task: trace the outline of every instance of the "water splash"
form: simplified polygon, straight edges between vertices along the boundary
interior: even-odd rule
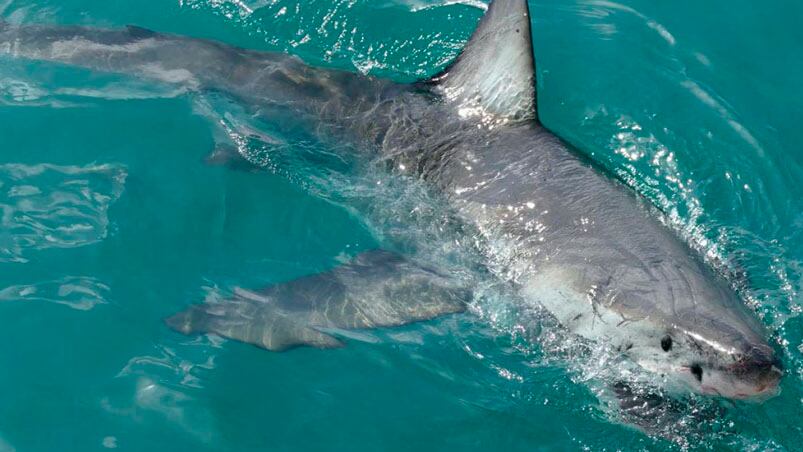
[[[465,5],[477,10],[477,19],[488,3],[478,0],[446,1],[440,4],[424,3],[414,0],[403,4],[407,9],[407,19],[399,17],[398,1],[378,5],[354,0],[341,0],[325,3],[312,2],[301,3],[284,0],[273,0],[245,6],[240,1],[208,0],[182,0],[183,7],[223,17],[236,28],[263,39],[268,49],[299,55],[311,64],[339,67],[374,75],[413,80],[432,75],[436,67],[445,66],[459,54],[470,34],[460,27],[451,27],[437,31],[422,31],[419,36],[398,36],[394,28],[383,25],[388,21],[408,22],[422,18],[428,13],[455,5]],[[279,35],[291,36],[280,39]]]
[[[487,3],[479,0],[443,0],[437,3],[429,2],[425,2],[418,0],[405,0],[400,3],[408,5],[412,11],[421,11],[429,9],[439,8],[452,5],[464,5],[473,7],[485,11],[489,8]]]

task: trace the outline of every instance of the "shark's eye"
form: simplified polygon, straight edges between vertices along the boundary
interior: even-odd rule
[[[702,382],[703,375],[703,371],[701,366],[699,364],[695,364],[690,367],[690,371],[695,377],[698,381],[698,382]]]
[[[671,337],[667,335],[668,336],[664,336],[661,340],[661,347],[663,351],[667,352],[671,350],[673,345],[673,341]]]

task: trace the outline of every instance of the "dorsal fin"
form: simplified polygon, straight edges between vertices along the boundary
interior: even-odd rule
[[[491,4],[460,56],[445,70],[430,80],[435,86],[435,91],[443,95],[446,100],[455,104],[462,116],[483,116],[492,122],[532,120],[537,119],[536,106],[535,71],[529,10],[527,0],[492,0]]]
[[[137,38],[147,38],[152,37],[157,35],[157,33],[149,29],[141,27],[134,25],[126,25],[126,29],[131,36]]]

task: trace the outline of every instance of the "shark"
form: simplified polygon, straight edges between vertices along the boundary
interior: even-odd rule
[[[769,342],[767,329],[724,276],[702,260],[635,192],[587,162],[583,155],[539,122],[531,12],[526,0],[493,0],[460,55],[440,73],[414,83],[402,83],[353,72],[309,66],[296,56],[240,48],[214,41],[161,33],[133,26],[119,29],[0,23],[0,57],[49,61],[179,85],[192,92],[215,91],[225,92],[277,127],[297,127],[325,140],[346,142],[363,155],[389,162],[387,170],[420,180],[451,208],[458,219],[487,239],[480,253],[490,262],[504,261],[504,265],[487,265],[493,276],[512,285],[523,302],[543,307],[570,333],[610,346],[646,370],[693,392],[732,399],[756,399],[776,394],[783,374],[781,361]],[[240,288],[227,300],[194,305],[166,319],[166,324],[182,334],[213,334],[280,352],[300,346],[334,348],[346,345],[333,331],[392,327],[464,311],[473,291],[444,272],[389,251],[373,249],[327,271],[253,291]]]

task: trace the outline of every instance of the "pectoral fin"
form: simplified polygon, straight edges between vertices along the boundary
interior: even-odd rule
[[[166,323],[172,328],[185,334],[212,333],[274,351],[280,351],[304,345],[322,348],[335,348],[343,345],[340,340],[323,332],[327,330],[346,330],[396,326],[463,311],[471,294],[458,281],[417,265],[395,254],[383,251],[369,251],[358,256],[350,262],[323,273],[304,277],[255,292],[237,289],[234,297],[224,302],[196,305],[167,319]]]
[[[307,326],[299,324],[281,312],[272,312],[271,306],[260,306],[246,301],[234,299],[226,302],[193,306],[166,319],[166,324],[175,330],[188,335],[194,334],[211,333],[224,337],[253,345],[273,351],[283,351],[301,345],[307,345],[319,348],[335,348],[342,347],[343,343],[334,337]]]
[[[259,172],[261,168],[249,161],[240,154],[238,148],[229,144],[221,144],[216,146],[212,153],[205,157],[204,163],[211,166],[224,166],[230,169],[245,172]]]
[[[677,428],[684,423],[695,430],[714,419],[722,418],[723,413],[718,405],[698,406],[691,400],[679,400],[661,393],[654,389],[641,387],[637,388],[623,382],[617,382],[612,387],[619,404],[620,414],[623,421],[650,435],[665,436],[678,433]]]

